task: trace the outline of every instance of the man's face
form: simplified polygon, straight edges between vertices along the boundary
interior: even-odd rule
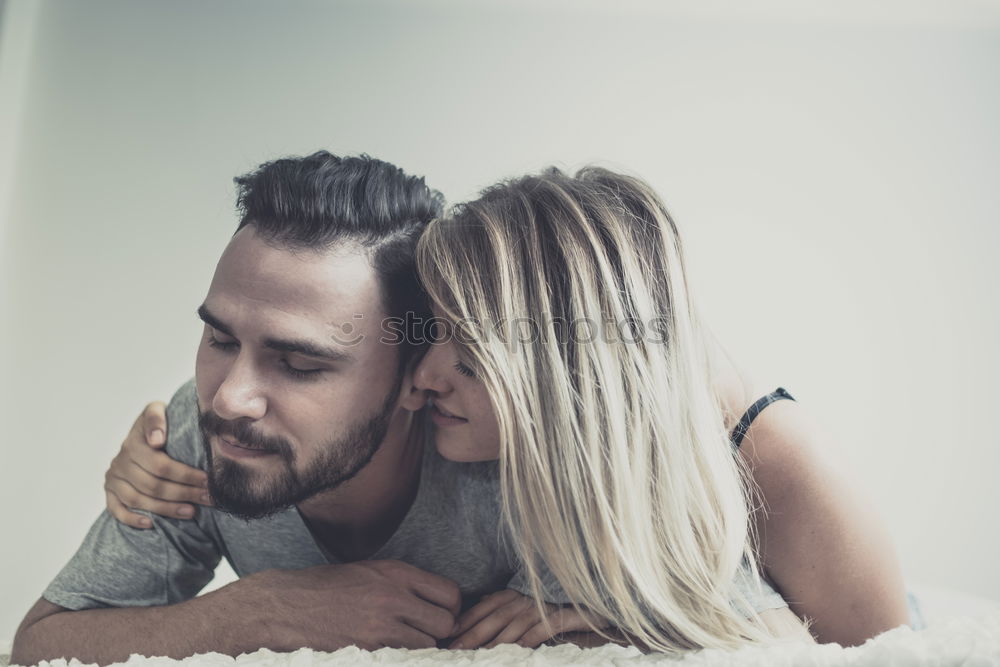
[[[196,383],[209,469],[209,488],[217,507],[247,519],[269,515],[349,479],[368,463],[384,438],[396,406],[399,387],[398,348],[380,340],[383,315],[377,279],[365,255],[355,246],[342,246],[329,251],[289,250],[265,243],[250,225],[236,233],[221,257],[207,297],[199,312],[206,325],[197,356]]]

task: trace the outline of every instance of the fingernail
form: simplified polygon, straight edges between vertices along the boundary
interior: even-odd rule
[[[178,516],[187,518],[193,516],[194,510],[190,506],[185,506],[178,509],[177,512]]]
[[[451,650],[460,650],[464,649],[464,646],[462,642],[458,641],[456,641],[451,644],[448,648]]]
[[[164,432],[160,429],[155,429],[150,432],[150,443],[156,445],[162,444],[164,440]]]
[[[211,499],[210,495],[206,493],[207,494],[202,494],[201,498],[201,502],[204,504],[211,504]]]
[[[151,521],[146,518],[142,518],[144,519],[140,519],[139,523],[142,528],[150,528],[151,526]]]
[[[201,480],[201,484],[200,485],[204,488],[208,488],[208,480],[207,476]]]

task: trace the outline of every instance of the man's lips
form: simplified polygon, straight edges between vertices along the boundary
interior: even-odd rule
[[[236,440],[232,438],[225,436],[220,435],[219,438],[227,444],[231,446],[249,450],[254,451],[264,451],[259,448],[247,446]]]
[[[249,447],[227,436],[217,435],[221,448],[225,453],[239,458],[248,457],[256,457],[274,454],[275,452],[258,448]]]

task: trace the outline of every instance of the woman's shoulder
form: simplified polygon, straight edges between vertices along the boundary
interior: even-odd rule
[[[830,433],[817,422],[807,410],[793,400],[780,400],[769,404],[756,415],[740,444],[740,451],[752,466],[765,462],[768,471],[783,483],[786,477],[802,479],[806,470],[816,471],[842,463],[834,452],[836,448]],[[772,377],[762,380],[749,374],[720,344],[711,353],[712,367],[712,382],[721,407],[727,432],[732,433],[749,408],[759,399],[774,391],[784,383]],[[789,393],[796,394],[792,386]]]
[[[744,368],[740,366],[722,345],[712,339],[709,351],[710,357],[711,381],[723,414],[724,423],[728,432],[732,432],[748,409],[761,397],[775,390],[778,385],[766,385],[754,377]]]

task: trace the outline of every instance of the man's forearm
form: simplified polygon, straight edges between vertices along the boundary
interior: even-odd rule
[[[200,597],[173,605],[150,607],[108,608],[58,612],[44,617],[19,631],[14,641],[11,664],[31,665],[43,660],[79,658],[82,662],[104,665],[124,661],[133,653],[149,656],[164,656],[180,659],[196,654],[214,651],[234,656],[266,646],[269,640],[267,629],[256,614],[257,606],[241,604],[239,600],[240,586],[246,580],[240,580]]]

